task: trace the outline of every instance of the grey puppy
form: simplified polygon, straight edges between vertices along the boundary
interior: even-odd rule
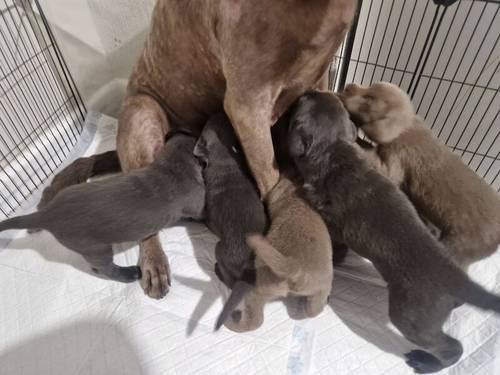
[[[195,146],[194,153],[204,164],[203,172],[206,188],[206,224],[220,239],[215,248],[216,262],[215,271],[220,280],[229,288],[233,288],[238,280],[242,279],[244,271],[247,270],[244,279],[246,285],[239,284],[243,289],[254,284],[255,272],[252,272],[255,255],[246,243],[246,233],[264,233],[267,227],[267,218],[264,206],[261,200],[255,183],[249,172],[244,155],[240,150],[240,146],[230,122],[226,115],[220,114],[211,117],[205,126],[199,139]]]
[[[434,372],[457,362],[463,351],[461,343],[443,332],[442,326],[457,301],[469,303],[484,309],[500,312],[500,298],[490,293],[474,282],[451,260],[445,256],[445,249],[430,233],[419,218],[416,211],[407,198],[394,184],[378,173],[361,157],[362,153],[355,144],[355,131],[348,114],[339,99],[332,93],[311,93],[301,98],[292,116],[289,131],[289,150],[304,181],[304,196],[316,208],[326,222],[333,237],[339,238],[350,248],[371,261],[388,284],[389,294],[389,314],[392,322],[408,339],[425,350],[413,350],[406,354],[407,364],[420,373]]]
[[[131,282],[140,278],[141,272],[138,266],[122,267],[113,263],[112,244],[142,240],[154,234],[164,227],[171,225],[183,218],[200,219],[203,214],[205,190],[199,162],[192,153],[197,139],[190,135],[174,132],[153,164],[145,168],[103,180],[71,186],[58,193],[45,207],[34,213],[5,220],[0,225],[0,231],[11,229],[45,229],[52,233],[61,244],[83,256],[91,266],[93,271],[116,281]]]

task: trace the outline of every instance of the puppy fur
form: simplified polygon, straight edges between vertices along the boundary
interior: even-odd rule
[[[140,278],[141,273],[138,266],[121,267],[113,263],[112,244],[142,240],[154,234],[164,227],[171,225],[183,218],[191,218],[198,219],[202,217],[205,200],[205,190],[199,162],[192,154],[196,139],[189,135],[179,133],[173,135],[166,144],[157,159],[149,167],[99,181],[71,186],[61,191],[41,209],[35,213],[6,220],[0,224],[0,231],[11,229],[37,228],[47,230],[52,233],[61,244],[83,256],[89,263],[94,271],[116,281],[130,282]]]
[[[58,173],[51,182],[51,184],[43,191],[41,199],[37,206],[38,210],[39,210],[46,206],[54,197],[59,191],[69,186],[86,182],[89,178],[106,173],[120,172],[121,168],[116,150],[112,150],[100,154],[96,154],[88,157],[82,157],[77,159]]]
[[[225,114],[219,114],[211,117],[205,126],[195,147],[194,153],[204,164],[203,172],[206,188],[206,224],[220,239],[215,248],[216,262],[215,271],[220,280],[232,289],[236,281],[241,279],[245,269],[254,269],[254,254],[245,241],[247,233],[264,233],[267,228],[267,218],[264,205],[260,198],[256,185],[245,162],[245,158],[229,120]],[[253,280],[247,280],[252,284]]]
[[[311,205],[317,209],[327,224],[333,237],[339,238],[350,248],[371,261],[388,284],[389,294],[389,313],[392,323],[410,340],[425,350],[414,350],[407,354],[408,364],[420,373],[434,372],[451,365],[459,359],[463,351],[461,343],[443,332],[442,325],[457,301],[470,303],[481,308],[500,312],[500,298],[486,291],[468,278],[466,274],[452,261],[445,256],[443,247],[431,234],[420,220],[416,211],[402,191],[380,174],[363,159],[361,150],[355,143],[355,130],[347,112],[338,98],[333,93],[312,93],[300,99],[291,120],[289,134],[290,152],[304,180],[304,195]]]
[[[425,217],[441,231],[441,240],[457,263],[465,268],[472,263],[489,256],[496,251],[500,242],[500,197],[487,183],[464,164],[459,156],[454,154],[447,146],[437,139],[416,114],[407,94],[395,85],[387,83],[378,83],[367,88],[349,84],[341,98],[353,119],[369,138],[378,144],[375,151],[368,151],[372,160],[379,164],[379,168],[405,191],[421,215]]]
[[[250,235],[247,241],[249,245],[256,253],[256,283],[255,288],[250,290],[244,298],[242,310],[233,312],[229,319],[225,322],[225,326],[233,331],[240,332],[257,329],[263,322],[263,308],[267,302],[286,296],[297,296],[304,302],[304,312],[306,317],[313,317],[319,314],[327,303],[332,284],[333,274],[331,240],[326,226],[321,218],[303,199],[298,196],[295,185],[288,179],[282,178],[268,196],[267,204],[272,224],[265,238],[259,234]]]

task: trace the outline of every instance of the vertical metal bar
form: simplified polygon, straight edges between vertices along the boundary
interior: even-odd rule
[[[440,26],[447,8],[445,8],[441,16],[436,29],[433,33],[433,28],[440,10],[440,6],[438,5],[435,10],[435,12],[428,32],[420,55],[416,66],[414,71],[408,88],[408,92],[411,92],[410,97],[413,99],[416,89],[415,89],[418,84],[420,80],[420,74],[422,73],[429,56]],[[413,88],[413,84],[419,70],[421,62],[432,34],[433,35],[431,43],[427,52],[421,72],[418,76],[417,84]]]

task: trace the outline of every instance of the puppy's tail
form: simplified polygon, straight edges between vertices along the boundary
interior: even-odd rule
[[[255,285],[243,280],[238,280],[234,285],[231,293],[229,298],[224,305],[223,309],[219,315],[215,325],[215,331],[219,330],[222,325],[223,325],[230,315],[236,308],[241,302],[248,293]]]
[[[461,286],[453,285],[450,286],[450,294],[462,301],[473,305],[482,309],[494,311],[500,314],[500,296],[494,294],[486,290],[480,285],[468,278],[468,276],[461,270],[460,271],[465,279],[461,284]]]
[[[247,245],[255,252],[256,256],[262,260],[277,276],[288,279],[294,278],[298,276],[299,268],[294,260],[284,255],[274,248],[265,237],[260,234],[251,234],[247,236]]]
[[[40,223],[40,216],[38,212],[30,214],[21,216],[14,217],[1,222],[0,223],[0,232],[3,231],[13,229],[36,229],[41,228]]]

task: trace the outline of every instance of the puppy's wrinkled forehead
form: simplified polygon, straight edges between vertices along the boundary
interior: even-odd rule
[[[227,148],[231,148],[238,145],[238,141],[228,117],[224,114],[220,114],[210,117],[210,118],[204,127],[200,136],[200,140],[208,150],[215,147],[225,146]]]
[[[291,118],[291,130],[304,129],[308,129],[313,132],[318,136],[323,137],[334,134],[343,133],[347,135],[352,135],[352,123],[350,120],[349,115],[341,101],[335,94],[328,92],[312,92],[304,95],[299,99]]]
[[[294,116],[294,118],[300,121],[305,119],[320,122],[328,122],[331,124],[332,121],[342,121],[348,119],[348,114],[339,98],[334,93],[320,92],[312,92],[304,95],[299,99]]]

